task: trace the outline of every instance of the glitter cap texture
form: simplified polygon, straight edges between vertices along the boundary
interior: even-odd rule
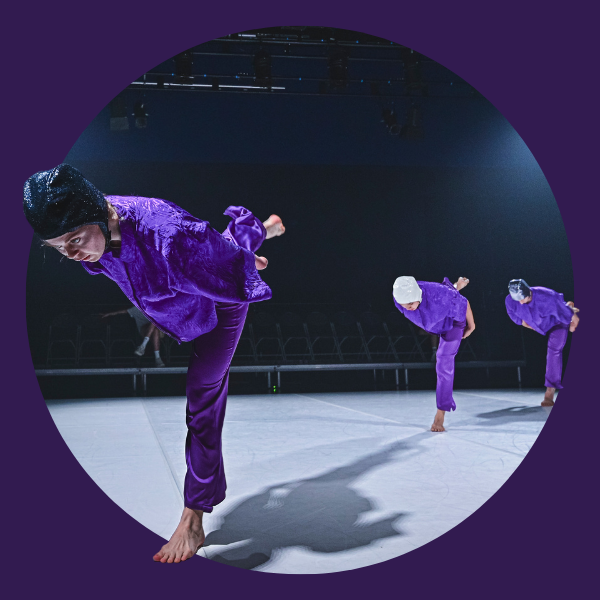
[[[108,240],[108,212],[105,198],[99,190],[83,177],[80,171],[67,164],[61,164],[53,169],[37,173],[27,179],[24,188],[24,214],[37,235],[42,239],[54,239],[85,225],[98,224],[104,235]]]

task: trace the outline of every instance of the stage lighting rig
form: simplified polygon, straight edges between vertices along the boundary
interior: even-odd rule
[[[190,49],[175,56],[174,60],[175,64],[175,83],[192,83],[194,78],[192,74],[193,64],[193,54]]]
[[[271,56],[266,50],[262,49],[255,54],[254,59],[255,82],[257,86],[271,88],[272,77]]]
[[[109,105],[110,113],[110,131],[123,131],[129,129],[129,124],[125,96],[119,95],[112,100]]]
[[[417,105],[411,105],[407,112],[407,119],[405,124],[400,131],[400,137],[408,140],[415,141],[423,138],[424,134],[423,129],[421,124],[422,120],[422,115],[420,107]]]
[[[146,105],[141,101],[137,101],[134,105],[133,114],[135,118],[135,124],[136,128],[142,129],[147,127],[148,115],[146,111]]]
[[[348,81],[348,56],[347,52],[339,48],[332,51],[329,56],[328,62],[330,83],[336,88],[342,88],[346,86]]]
[[[400,126],[398,125],[396,116],[393,109],[385,108],[382,111],[382,117],[381,121],[384,122],[387,128],[390,135],[400,135]]]

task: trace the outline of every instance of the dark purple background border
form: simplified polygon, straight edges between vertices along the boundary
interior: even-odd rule
[[[14,591],[7,596],[29,598],[48,593],[66,598],[154,598],[184,594],[285,596],[289,598],[336,593],[351,597],[393,594],[474,598],[580,596],[594,584],[597,545],[595,442],[591,387],[592,348],[592,317],[598,285],[591,249],[597,225],[590,212],[597,193],[592,157],[596,152],[596,96],[589,91],[597,69],[593,46],[596,36],[590,2],[575,1],[554,10],[545,2],[448,2],[396,3],[369,2],[352,11],[345,3],[303,2],[296,11],[289,3],[253,3],[235,1],[212,6],[195,2],[164,3],[159,10],[140,2],[137,9],[122,2],[62,5],[51,3],[41,10],[29,4],[5,14],[3,53],[8,70],[3,77],[5,171],[3,328],[6,334],[2,399],[4,566]],[[539,439],[520,468],[492,499],[458,527],[431,543],[396,560],[356,571],[318,576],[287,576],[248,572],[197,559],[180,566],[154,565],[150,556],[163,542],[121,511],[88,478],[57,433],[37,386],[28,350],[25,321],[25,278],[31,233],[23,217],[20,203],[22,184],[31,173],[57,165],[93,117],[126,84],[167,57],[198,43],[235,31],[290,23],[354,28],[411,46],[456,72],[489,98],[517,129],[541,165],[559,202],[570,241],[574,265],[577,304],[582,310],[582,326],[573,344],[563,393]]]

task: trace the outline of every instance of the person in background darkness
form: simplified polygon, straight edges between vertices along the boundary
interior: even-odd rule
[[[142,343],[135,349],[134,354],[140,357],[144,355],[146,350],[147,344],[151,340],[154,353],[155,367],[166,367],[160,356],[160,341],[164,335],[137,307],[131,306],[130,308],[108,313],[101,314],[102,319],[123,314],[127,314],[134,319],[138,331],[143,339]]]
[[[562,353],[569,331],[574,332],[579,324],[578,310],[572,301],[565,302],[562,294],[545,287],[531,287],[522,279],[514,279],[509,282],[509,294],[505,300],[507,312],[512,321],[517,324],[533,330],[544,336],[548,335],[547,357],[545,381],[546,391],[541,405],[550,407],[554,405],[554,397],[556,390],[563,389],[561,384],[562,374]]]
[[[475,328],[474,318],[469,302],[458,292],[470,282],[462,276],[454,285],[445,277],[442,284],[415,280],[414,277],[404,276],[396,279],[393,286],[394,304],[403,314],[417,326],[431,334],[440,335],[440,340],[436,355],[436,370],[437,376],[436,395],[437,411],[431,428],[433,432],[445,432],[444,423],[445,413],[457,409],[453,397],[453,388],[455,360],[462,340],[471,335]]]
[[[273,214],[263,223],[242,206],[230,206],[225,213],[232,219],[223,234],[170,202],[156,198],[105,196],[70,165],[63,164],[53,169],[34,174],[25,182],[23,206],[26,217],[38,237],[68,258],[79,262],[91,274],[103,274],[116,282],[132,304],[142,310],[149,320],[177,341],[194,341],[187,375],[186,440],[186,473],[184,487],[184,507],[180,522],[170,540],[153,558],[160,563],[177,563],[192,557],[204,543],[203,514],[224,500],[226,487],[221,436],[225,412],[230,364],[244,325],[249,303],[271,299],[271,290],[257,272],[267,267],[267,259],[254,254],[265,240],[282,235],[285,229],[280,218]]]

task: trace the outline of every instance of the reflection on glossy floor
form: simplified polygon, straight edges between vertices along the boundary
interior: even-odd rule
[[[323,573],[358,568],[390,559],[427,543],[454,527],[481,506],[511,475],[535,441],[551,410],[540,406],[543,390],[456,391],[457,412],[446,416],[447,433],[428,432],[435,410],[435,393],[426,391],[230,396],[224,430],[224,452],[229,497],[205,518],[206,545],[198,555],[242,568],[281,573]],[[49,401],[49,409],[64,439],[85,470],[114,501],[143,525],[167,539],[175,528],[183,506],[182,489],[184,476],[185,398],[126,398],[122,399]]]

